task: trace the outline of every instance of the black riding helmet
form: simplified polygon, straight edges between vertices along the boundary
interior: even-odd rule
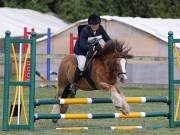
[[[97,14],[93,14],[89,16],[88,20],[88,24],[91,25],[96,25],[101,23],[101,19],[100,16],[96,15]]]

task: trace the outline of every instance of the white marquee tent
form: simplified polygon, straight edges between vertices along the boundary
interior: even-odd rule
[[[5,34],[4,34],[7,30],[11,31],[13,37],[14,36],[23,36],[23,28],[26,27],[30,29],[35,27],[35,31],[39,34],[43,34],[47,33],[47,28],[50,27],[52,32],[52,33],[56,33],[61,29],[68,25],[68,24],[63,21],[60,19],[52,15],[48,14],[46,14],[35,11],[28,9],[23,9],[11,8],[3,7],[5,8],[0,8],[0,37],[1,39],[4,38]]]

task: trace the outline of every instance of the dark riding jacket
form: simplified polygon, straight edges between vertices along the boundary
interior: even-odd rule
[[[110,38],[104,29],[101,25],[99,27],[95,33],[93,31],[89,25],[86,26],[81,30],[79,39],[76,41],[74,49],[74,53],[77,55],[82,55],[86,56],[88,51],[90,51],[92,49],[92,45],[88,42],[88,38],[91,37],[99,36],[101,35],[103,40],[106,42],[107,42],[111,39]]]

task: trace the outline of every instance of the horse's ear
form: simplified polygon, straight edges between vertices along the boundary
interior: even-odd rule
[[[133,58],[133,55],[128,54],[127,56],[126,54],[126,58],[129,59]]]
[[[131,48],[126,48],[128,47],[124,48],[124,50],[122,54],[122,58],[123,57],[128,59],[133,58],[133,55],[129,54],[129,50],[130,52]]]

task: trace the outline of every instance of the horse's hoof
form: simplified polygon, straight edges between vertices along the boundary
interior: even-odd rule
[[[122,112],[123,115],[125,115],[129,114],[130,110],[131,109],[124,109],[121,107],[117,107],[116,105],[116,109],[121,112]]]
[[[54,123],[57,123],[58,121],[58,119],[52,119],[53,124]]]
[[[129,114],[129,111],[125,110],[124,111],[123,109],[122,114],[127,115]]]
[[[130,113],[130,107],[128,106],[126,106],[125,110],[123,107],[122,112],[125,116],[126,115]]]

